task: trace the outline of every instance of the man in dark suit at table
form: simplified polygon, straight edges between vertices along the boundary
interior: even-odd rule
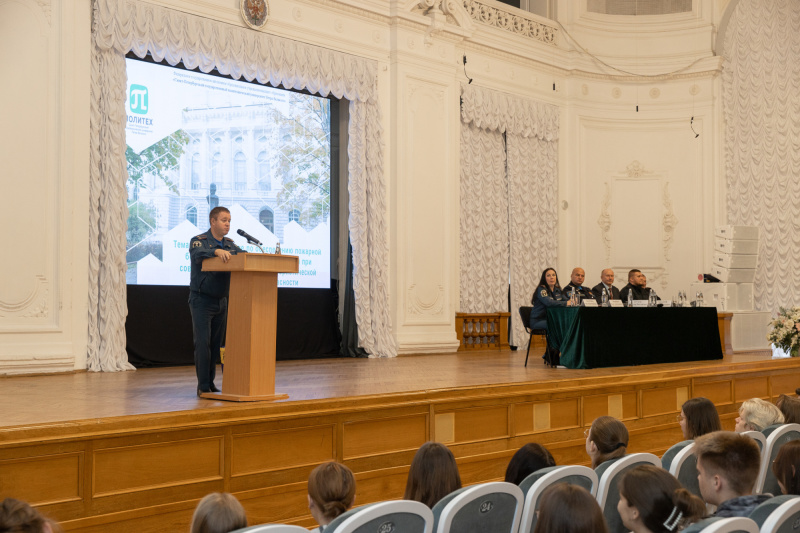
[[[620,290],[613,285],[615,277],[614,271],[608,267],[601,272],[601,282],[592,288],[592,292],[598,302],[602,301],[602,295],[604,291],[607,295],[609,300],[616,299],[620,299]]]
[[[628,279],[628,283],[620,292],[620,298],[626,303],[629,291],[633,291],[633,300],[647,300],[650,292],[645,288],[646,284],[646,279],[643,273],[638,269],[633,269],[629,271]]]
[[[582,285],[585,279],[585,270],[579,267],[573,269],[571,276],[571,281],[562,291],[568,298],[574,291],[580,296],[580,300],[582,301],[587,299],[594,300],[595,296],[589,288]]]

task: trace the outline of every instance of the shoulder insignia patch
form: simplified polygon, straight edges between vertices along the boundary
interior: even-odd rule
[[[203,244],[199,241],[193,241],[191,246],[193,247],[191,248],[197,247],[201,247],[202,245]]]
[[[542,289],[540,293],[540,294],[542,297],[546,297],[547,295],[547,290],[543,289]]]
[[[207,235],[205,234],[202,234],[195,236],[194,239],[207,239]]]
[[[233,241],[233,239],[226,237],[224,237],[224,241],[234,242]]]

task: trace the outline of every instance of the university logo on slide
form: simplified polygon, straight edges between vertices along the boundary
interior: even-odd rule
[[[131,84],[129,94],[130,111],[139,114],[147,114],[149,107],[149,96],[147,87],[142,85]]]

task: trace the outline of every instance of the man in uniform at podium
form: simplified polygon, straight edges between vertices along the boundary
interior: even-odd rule
[[[214,384],[216,365],[226,330],[227,314],[227,300],[230,284],[230,272],[202,272],[203,260],[218,256],[223,262],[228,262],[233,254],[243,251],[229,238],[225,237],[230,229],[231,214],[227,208],[219,206],[213,208],[209,214],[210,228],[207,232],[193,237],[190,242],[190,259],[191,263],[189,304],[192,318],[194,345],[194,357],[198,382],[197,393],[199,397],[202,392],[220,392]]]

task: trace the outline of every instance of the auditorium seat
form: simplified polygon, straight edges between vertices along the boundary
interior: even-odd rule
[[[257,525],[239,529],[238,529],[230,533],[308,533],[307,529],[299,526],[280,524],[264,524],[262,525]]]
[[[692,524],[685,528],[680,533],[759,533],[758,525],[754,521],[749,518],[741,517],[724,518],[716,517],[711,517]]]
[[[790,441],[800,439],[800,424],[784,424],[779,426],[765,428],[764,433],[767,434],[766,443],[762,457],[759,475],[756,482],[755,491],[756,493],[780,495],[781,491],[771,467],[782,445]]]
[[[687,440],[674,445],[665,453],[661,460],[662,467],[679,480],[684,487],[691,492],[701,498],[698,481],[697,462],[693,449],[695,444],[693,440]]]
[[[396,531],[414,533],[433,533],[433,514],[427,506],[419,502],[404,500],[374,503],[356,508],[342,514],[328,524],[324,529],[325,533],[374,533],[378,531]]]
[[[740,434],[748,436],[754,439],[757,443],[760,449],[763,457],[764,450],[766,446],[766,436],[762,432],[756,431],[745,431]]]
[[[800,520],[800,497],[793,495],[780,495],[772,498],[762,503],[753,510],[749,517],[756,522],[762,532],[768,531],[777,533],[783,530],[790,532],[798,529],[794,526],[796,521]]]
[[[528,359],[532,342],[532,337],[534,334],[544,336],[546,341],[547,330],[543,329],[538,329],[532,330],[530,327],[530,318],[533,307],[520,307],[519,311],[521,319],[526,331],[529,335],[528,348],[526,354],[525,366],[527,366]]]
[[[490,482],[459,489],[447,495],[433,507],[434,523],[434,533],[457,533],[463,531],[476,531],[498,533],[518,533],[523,503],[523,494],[521,489],[514,484],[503,482]]]
[[[610,533],[623,533],[627,531],[617,511],[617,505],[619,501],[618,481],[622,474],[634,467],[641,464],[651,464],[661,468],[661,460],[655,455],[648,453],[638,453],[627,455],[616,460],[609,461],[598,466],[595,471],[599,478],[597,493],[596,497],[608,525]]]
[[[541,469],[527,476],[519,485],[524,495],[524,502],[519,533],[526,533],[532,532],[536,524],[539,501],[543,491],[552,485],[560,483],[569,483],[583,487],[595,497],[598,481],[596,473],[590,468],[582,466],[555,466]]]

